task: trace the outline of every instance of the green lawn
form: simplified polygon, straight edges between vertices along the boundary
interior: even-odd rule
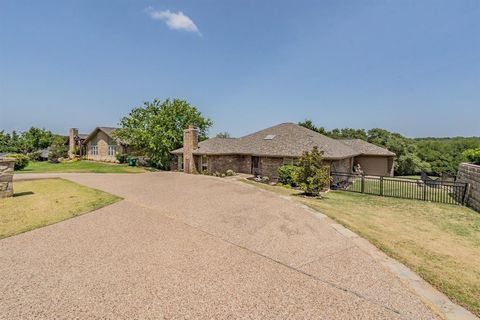
[[[61,179],[41,179],[43,180],[23,181],[14,182],[14,196],[9,198],[0,199],[0,239],[48,225],[95,210],[120,200],[119,197],[97,190],[82,186],[73,182]]]
[[[429,202],[384,197],[341,191],[332,191],[324,195],[324,199],[315,199],[301,196],[299,191],[246,181],[255,186],[284,195],[288,195],[335,220],[365,238],[392,257],[402,262],[414,270],[426,280],[457,302],[480,316],[480,214],[466,207]]]
[[[87,173],[140,173],[154,170],[155,169],[144,167],[131,167],[125,164],[114,164],[98,162],[88,161],[78,161],[57,163],[43,162],[30,162],[27,167],[14,173]]]

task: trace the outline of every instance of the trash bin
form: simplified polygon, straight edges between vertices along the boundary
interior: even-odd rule
[[[136,166],[137,160],[136,158],[129,158],[128,161],[128,165],[131,166]]]

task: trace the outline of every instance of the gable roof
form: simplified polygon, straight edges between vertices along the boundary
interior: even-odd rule
[[[293,123],[283,123],[251,134],[240,138],[213,138],[200,142],[198,147],[192,154],[200,155],[240,154],[258,156],[287,157],[299,157],[303,152],[312,150],[315,145],[322,151],[326,159],[341,159],[359,155],[360,153],[340,141],[331,138]],[[172,152],[175,154],[179,154],[183,153],[183,147]]]
[[[119,140],[112,135],[114,131],[118,129],[119,128],[111,127],[96,127],[85,139],[84,143],[88,142],[89,141],[94,137],[96,136],[99,131],[101,131],[111,138],[116,140],[117,141]]]
[[[395,156],[395,153],[392,152],[387,149],[380,147],[366,141],[359,139],[342,139],[338,141],[340,141],[358,152],[363,155],[380,156]]]

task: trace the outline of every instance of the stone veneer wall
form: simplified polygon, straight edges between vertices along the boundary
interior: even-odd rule
[[[9,159],[0,159],[0,199],[8,197],[13,196],[13,182],[14,166],[15,160]]]
[[[71,128],[69,131],[69,145],[68,154],[69,158],[75,158],[75,147],[77,146],[77,142],[75,141],[75,137],[78,136],[78,129],[76,128]]]
[[[108,148],[109,136],[102,131],[99,131],[95,137],[97,144],[97,155],[93,155],[91,151],[92,141],[88,141],[87,146],[87,153],[86,158],[89,160],[99,161],[106,162],[111,162],[115,163],[118,162],[116,155],[108,155]],[[123,146],[117,143],[116,146],[116,153],[125,153],[125,150]]]
[[[471,184],[468,195],[467,204],[468,206],[477,211],[480,212],[480,165],[476,165],[463,163],[459,166],[457,177],[457,181]]]

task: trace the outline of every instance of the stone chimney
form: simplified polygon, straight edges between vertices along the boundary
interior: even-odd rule
[[[189,127],[184,130],[183,139],[183,155],[184,173],[194,173],[196,169],[195,166],[195,160],[193,155],[193,151],[198,148],[198,131],[193,125],[189,125]]]
[[[75,148],[77,145],[77,143],[75,139],[78,135],[78,129],[76,128],[71,128],[69,131],[69,147],[68,154],[69,158],[75,158],[76,154],[75,153]]]

